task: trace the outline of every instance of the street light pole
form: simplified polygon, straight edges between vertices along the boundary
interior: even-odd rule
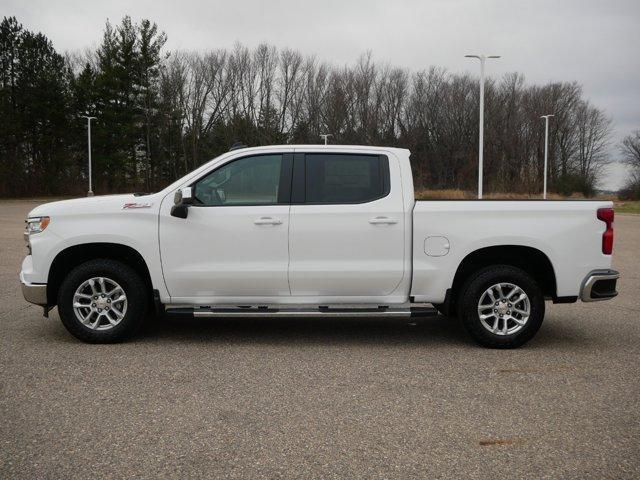
[[[548,145],[549,123],[549,118],[555,116],[552,114],[547,114],[549,115],[544,115],[539,118],[545,118],[545,140],[544,163],[543,186],[543,199],[547,199],[547,180],[548,158]]]
[[[93,196],[94,194],[92,190],[92,169],[91,146],[91,120],[97,118],[90,116],[80,116],[87,119],[87,123],[88,131],[87,129],[88,141],[88,169],[89,185],[89,189],[86,196]]]
[[[328,137],[333,136],[332,134],[321,134],[320,137],[324,139],[324,145],[327,145],[328,143]]]
[[[500,56],[490,55],[488,56],[483,54],[481,55],[464,55],[468,58],[477,58],[480,62],[480,94],[479,117],[479,156],[478,179],[478,199],[482,199],[483,193],[483,158],[484,124],[484,98],[485,76],[485,62],[487,58],[500,58]]]

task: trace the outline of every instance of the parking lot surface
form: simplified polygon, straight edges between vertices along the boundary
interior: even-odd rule
[[[640,216],[617,216],[614,267],[622,272],[618,298],[609,302],[547,306],[547,318],[536,338],[523,348],[507,351],[480,349],[469,340],[455,321],[440,317],[411,323],[395,320],[256,320],[162,320],[148,324],[132,342],[115,345],[86,345],[67,334],[54,309],[49,320],[22,299],[17,276],[25,250],[22,237],[24,216],[38,201],[2,201],[0,208],[0,478],[403,478],[639,478],[640,469]]]

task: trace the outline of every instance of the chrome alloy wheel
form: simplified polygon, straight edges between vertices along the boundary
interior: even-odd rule
[[[94,277],[83,282],[76,290],[73,299],[73,306],[76,317],[79,321],[87,327],[93,330],[108,330],[119,324],[125,316],[127,308],[127,297],[123,289],[117,282],[105,277]]]
[[[482,294],[478,303],[478,312],[479,318],[484,328],[494,334],[503,336],[514,334],[523,328],[527,322],[531,314],[531,304],[528,296],[519,286],[509,283],[499,283],[490,287]]]

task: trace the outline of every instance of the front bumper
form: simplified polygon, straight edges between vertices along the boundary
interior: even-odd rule
[[[22,288],[22,293],[26,301],[38,305],[43,306],[47,306],[47,284],[38,284],[30,283],[24,280],[22,273],[20,275],[21,286]]]
[[[582,283],[582,286],[580,292],[580,297],[583,302],[589,302],[607,300],[613,298],[618,295],[616,288],[617,281],[620,275],[616,270],[594,270],[588,274]]]

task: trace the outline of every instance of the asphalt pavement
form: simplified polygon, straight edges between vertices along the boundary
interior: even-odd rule
[[[21,296],[17,273],[26,250],[22,238],[24,216],[38,201],[1,201],[0,212],[0,478],[368,478],[640,478],[640,216],[617,216],[613,267],[621,271],[620,294],[614,301],[587,304],[547,305],[547,317],[537,337],[522,349],[503,351],[483,349],[470,342],[456,322],[443,317],[421,320],[414,324],[396,320],[342,320],[332,319],[162,320],[150,324],[130,342],[116,345],[85,345],[67,334],[54,309],[46,320],[40,308],[27,304]]]

